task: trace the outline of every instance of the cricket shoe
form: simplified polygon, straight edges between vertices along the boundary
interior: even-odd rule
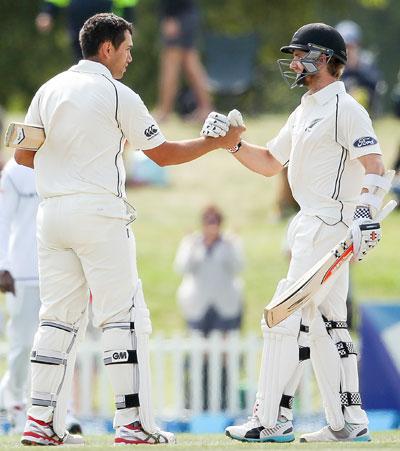
[[[326,426],[317,432],[304,434],[300,438],[300,442],[333,442],[337,441],[342,442],[342,441],[361,442],[368,442],[372,440],[369,434],[368,428],[366,424],[352,424],[346,422],[344,428],[338,431],[335,431],[330,428],[330,426]]]
[[[226,435],[230,438],[244,442],[274,442],[281,443],[294,441],[295,437],[293,433],[293,425],[291,421],[281,416],[274,427],[270,428],[265,428],[260,422],[257,416],[250,417],[248,422],[242,425],[228,427],[225,431]]]
[[[140,421],[136,421],[128,425],[122,426],[117,427],[116,432],[114,443],[116,445],[145,444],[153,445],[156,444],[172,444],[176,443],[176,439],[174,434],[172,433],[159,430],[154,433],[149,433],[144,430],[141,425]]]
[[[52,423],[48,423],[29,416],[28,417],[23,434],[21,439],[21,443],[26,446],[47,446],[70,445],[84,445],[84,439],[79,435],[73,435],[67,432],[62,439],[53,431]]]

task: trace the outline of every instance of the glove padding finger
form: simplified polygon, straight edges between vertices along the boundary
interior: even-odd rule
[[[228,131],[230,124],[228,117],[220,113],[212,112],[211,112],[206,119],[205,122],[208,122],[218,126],[222,129],[226,131]]]
[[[208,136],[216,138],[220,136],[225,136],[229,128],[229,121],[226,116],[222,115],[218,113],[210,113],[206,119],[203,125],[200,135],[204,136]]]
[[[351,233],[353,241],[353,260],[357,261],[361,261],[365,256],[368,252],[376,246],[380,240],[382,235],[381,233],[380,222],[375,222],[369,219],[357,219],[353,221],[351,228]]]
[[[234,109],[229,112],[227,117],[228,117],[229,120],[231,125],[237,127],[235,126],[240,126],[245,127],[242,115],[237,109]]]

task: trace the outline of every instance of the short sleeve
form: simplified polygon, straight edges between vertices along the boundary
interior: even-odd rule
[[[39,107],[41,94],[41,90],[38,90],[32,100],[25,117],[25,121],[23,121],[27,124],[39,125],[43,127],[44,125],[41,118],[40,111]]]
[[[158,146],[165,142],[165,138],[155,120],[151,115],[139,95],[124,85],[119,84],[120,101],[119,120],[122,130],[132,149],[137,150],[148,150]]]
[[[349,150],[350,159],[354,159],[369,154],[382,154],[378,139],[373,128],[371,120],[368,113],[361,105],[354,101],[344,103],[341,109],[339,103],[338,118],[337,141],[344,147]]]
[[[296,109],[289,117],[286,123],[281,129],[276,137],[271,140],[267,142],[266,146],[274,158],[275,158],[283,165],[287,164],[289,160],[291,151],[292,143],[292,132],[295,113]]]

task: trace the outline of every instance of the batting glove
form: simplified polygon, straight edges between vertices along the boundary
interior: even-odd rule
[[[242,115],[237,109],[234,109],[229,112],[227,117],[228,117],[231,126],[240,126],[245,127],[245,126]]]
[[[361,261],[367,253],[377,245],[381,238],[382,237],[380,223],[372,220],[371,217],[369,207],[360,206],[356,208],[353,222],[351,226],[351,231],[353,242],[353,261]]]
[[[203,136],[216,138],[225,136],[229,129],[230,123],[228,117],[222,114],[215,112],[211,112],[206,119],[203,125],[200,135]]]

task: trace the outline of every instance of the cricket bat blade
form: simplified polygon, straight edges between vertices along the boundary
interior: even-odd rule
[[[9,124],[5,136],[5,146],[13,148],[22,148],[34,151],[38,150],[44,142],[45,138],[44,128],[40,126],[15,122]]]

